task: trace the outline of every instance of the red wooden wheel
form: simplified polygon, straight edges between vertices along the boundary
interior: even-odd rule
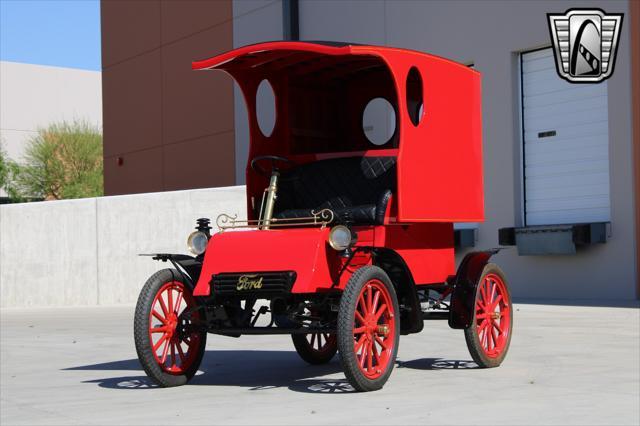
[[[358,366],[363,374],[370,379],[377,379],[385,372],[389,363],[392,359],[395,340],[395,319],[393,302],[387,288],[379,279],[370,279],[362,288],[358,297],[355,312],[355,318],[353,330],[354,348]]]
[[[325,333],[313,333],[305,335],[299,334],[292,335],[292,339],[296,350],[302,359],[311,364],[323,364],[329,362],[333,357],[337,351],[337,340],[335,334]]]
[[[479,295],[476,299],[476,322],[477,332],[482,349],[488,357],[495,358],[499,356],[505,348],[510,331],[510,319],[511,321],[509,296],[503,281],[497,274],[490,273],[486,275],[480,284]]]
[[[329,352],[335,348],[336,344],[336,340],[335,335],[327,333],[314,333],[305,335],[305,338],[310,348],[314,351],[320,353],[325,353]]]
[[[474,360],[481,368],[495,367],[501,364],[509,348],[512,330],[512,305],[510,295],[504,275],[500,269],[494,264],[488,264],[478,284],[476,291],[474,321],[469,328],[464,331],[467,345]]]
[[[177,281],[172,281],[164,284],[157,292],[151,306],[148,331],[153,355],[160,368],[167,373],[177,375],[183,374],[192,368],[195,362],[199,362],[198,356],[202,343],[200,333],[190,330],[191,318],[198,318],[198,313],[194,311],[189,319],[180,315],[186,310],[195,307],[195,302],[190,292],[185,292],[184,284]]]
[[[370,265],[359,268],[350,278],[342,295],[338,313],[337,332],[338,348],[345,375],[351,385],[358,391],[374,391],[382,388],[393,371],[399,343],[400,325],[399,308],[394,286],[385,271],[376,266]]]

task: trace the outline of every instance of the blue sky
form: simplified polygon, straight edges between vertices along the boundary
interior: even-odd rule
[[[0,60],[92,70],[101,70],[100,11],[99,0],[0,0]]]

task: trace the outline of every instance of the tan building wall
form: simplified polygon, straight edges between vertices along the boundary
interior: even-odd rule
[[[166,1],[152,0],[122,1],[102,0],[101,5],[102,35],[104,149],[105,169],[105,194],[110,195],[233,185],[235,181],[233,87],[231,79],[220,73],[204,73],[191,71],[191,61],[219,54],[233,48],[232,0],[206,1]]]

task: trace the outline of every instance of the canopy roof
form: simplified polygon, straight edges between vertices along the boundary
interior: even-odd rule
[[[386,51],[399,50],[384,47],[332,42],[302,42],[296,41],[294,42],[268,42],[251,45],[236,49],[208,59],[193,62],[192,66],[194,70],[209,69],[221,69],[231,73],[235,71],[258,70],[265,72],[281,70],[286,68],[292,72],[304,73],[310,70],[332,68],[336,71],[345,71],[345,58],[337,59],[336,56],[369,55],[375,57],[383,57]],[[354,72],[367,64],[355,62],[348,67]],[[420,55],[420,52],[408,51],[406,50],[402,52]]]
[[[248,45],[192,64],[193,70],[221,70],[230,74],[241,87],[247,106],[250,133],[249,158],[265,154],[295,156],[297,161],[314,161],[320,158],[317,154],[358,155],[362,152],[372,150],[374,155],[397,156],[398,187],[397,192],[398,218],[402,222],[437,221],[482,221],[484,214],[483,203],[480,74],[467,66],[427,53],[395,48],[344,43],[282,41]],[[395,132],[386,144],[372,147],[366,137],[362,119],[365,106],[375,98],[384,98],[391,104],[395,113]],[[276,123],[272,133],[265,135],[260,131],[256,114],[256,94],[259,84],[266,79],[271,85],[275,94]],[[264,186],[247,166],[248,197],[258,197]]]

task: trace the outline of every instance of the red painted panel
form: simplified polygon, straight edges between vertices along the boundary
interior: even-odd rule
[[[416,284],[440,283],[446,281],[447,276],[455,274],[453,228],[452,223],[415,223],[417,224],[378,226],[375,230],[375,246],[390,248],[396,251],[403,259],[409,268]]]
[[[394,76],[398,93],[401,137],[398,165],[398,221],[403,222],[433,222],[484,221],[482,154],[480,73],[465,66],[442,58],[425,54],[419,55],[407,55],[405,51],[398,50],[384,53]],[[412,66],[417,67],[423,82],[424,114],[420,123],[416,126],[410,120],[406,102],[406,79]]]
[[[293,289],[294,293],[314,292],[318,289],[330,288],[335,279],[329,272],[330,265],[336,265],[340,262],[337,252],[328,247],[327,240],[329,228],[298,228],[300,229],[228,231],[215,234],[209,241],[200,278],[194,290],[194,296],[206,296],[210,294],[209,283],[213,274],[227,273],[295,270],[298,275]]]

